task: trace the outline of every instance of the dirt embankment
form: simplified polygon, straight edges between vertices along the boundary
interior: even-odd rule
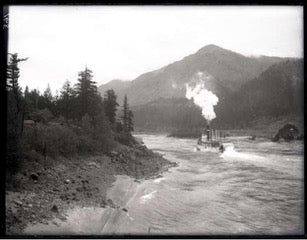
[[[65,213],[67,209],[77,205],[79,206],[116,207],[112,200],[107,198],[107,190],[115,180],[115,175],[127,175],[139,179],[151,177],[168,168],[176,165],[141,145],[137,145],[130,147],[120,145],[108,155],[88,156],[77,156],[69,158],[59,157],[55,159],[48,157],[46,159],[34,152],[31,152],[28,161],[22,165],[21,170],[8,181],[6,191],[6,231],[8,235],[16,235],[23,234],[23,230],[27,224],[32,224],[39,223],[48,224],[48,220],[58,218],[62,220],[66,219]]]

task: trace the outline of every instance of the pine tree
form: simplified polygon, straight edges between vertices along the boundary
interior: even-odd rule
[[[128,113],[129,109],[127,100],[127,96],[125,94],[123,107],[122,111],[123,113],[122,118],[121,116],[123,130],[126,132],[128,132]]]
[[[13,92],[19,91],[20,90],[18,82],[19,76],[19,70],[18,63],[22,61],[25,61],[29,58],[24,58],[22,59],[18,58],[18,54],[16,53],[12,54],[10,54],[10,57],[9,62],[7,68],[7,88],[11,90],[13,90]]]
[[[43,94],[44,98],[49,102],[52,102],[53,98],[52,93],[50,87],[49,83],[46,89]]]
[[[74,104],[75,104],[74,99],[75,101],[76,94],[74,90],[71,86],[71,85],[70,81],[66,80],[62,87],[62,88],[60,91],[60,95],[58,100],[57,101],[57,107],[59,114],[63,116],[66,120],[73,118]]]
[[[10,55],[9,62],[7,68],[7,80],[6,82],[7,90],[12,92],[14,96],[16,101],[17,111],[18,113],[23,110],[22,109],[21,94],[22,96],[21,89],[19,86],[18,80],[20,75],[19,73],[20,71],[19,70],[18,63],[24,61],[25,61],[29,58],[24,58],[22,59],[18,58],[18,54],[16,53],[13,54],[8,54]]]
[[[127,96],[125,95],[124,99],[123,110],[122,109],[123,114],[121,118],[122,122],[123,130],[128,133],[130,133],[134,130],[133,127],[133,114],[131,110],[129,109],[129,105],[127,100]]]
[[[28,86],[25,87],[24,96],[24,118],[27,119],[29,115],[30,112],[33,111],[34,106],[33,105],[31,101],[30,94]]]
[[[7,67],[7,77],[6,81],[7,97],[7,136],[6,140],[7,153],[6,157],[9,170],[10,169],[16,169],[18,165],[18,154],[20,150],[20,139],[23,129],[23,121],[24,113],[23,115],[24,106],[22,96],[21,88],[19,87],[18,80],[20,75],[19,70],[18,63],[28,59],[19,59],[17,53],[10,55],[9,61]]]
[[[128,122],[127,129],[130,134],[132,131],[134,131],[133,117],[134,117],[132,112],[130,109],[128,112]]]
[[[110,89],[105,92],[104,101],[104,106],[105,114],[109,120],[109,122],[113,125],[114,125],[116,120],[116,116],[117,106],[119,106],[119,104],[117,102],[117,97],[113,89]]]
[[[84,71],[79,72],[79,77],[78,82],[76,85],[75,89],[77,96],[78,113],[77,114],[79,119],[81,119],[83,115],[87,113],[91,116],[93,116],[99,114],[102,105],[100,96],[98,93],[97,89],[96,82],[92,81],[93,75],[92,76],[92,71],[86,67]]]

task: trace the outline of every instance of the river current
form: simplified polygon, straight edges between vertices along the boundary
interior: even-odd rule
[[[137,188],[134,195],[128,202],[126,208],[130,211],[125,220],[125,224],[119,224],[116,229],[118,233],[145,234],[168,234],[227,235],[231,234],[250,235],[280,235],[303,234],[304,226],[304,167],[303,142],[275,143],[265,139],[250,140],[246,137],[239,137],[227,138],[234,144],[234,149],[228,149],[222,154],[214,152],[195,152],[195,139],[183,139],[169,138],[163,135],[150,135],[142,134],[136,136],[142,138],[147,147],[162,154],[171,161],[177,162],[180,166],[170,169],[159,178],[143,181]]]

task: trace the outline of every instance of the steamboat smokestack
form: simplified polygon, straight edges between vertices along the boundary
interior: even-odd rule
[[[207,126],[206,133],[207,137],[207,141],[211,140],[210,139],[210,135],[209,137],[210,133],[210,128],[208,123]]]

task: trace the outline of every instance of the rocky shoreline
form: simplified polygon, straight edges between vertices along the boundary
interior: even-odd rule
[[[59,224],[53,219],[58,219],[65,221],[67,218],[66,211],[76,206],[85,207],[118,208],[111,199],[107,199],[107,191],[115,180],[115,175],[127,175],[140,182],[143,179],[154,178],[169,168],[177,165],[176,163],[168,161],[160,155],[151,151],[141,144],[137,144],[132,147],[121,145],[107,155],[103,154],[95,156],[76,156],[68,158],[60,157],[53,159],[49,157],[44,159],[36,153],[32,152],[32,160],[23,166],[6,187],[6,234],[11,236],[16,235],[24,235],[23,231],[27,225],[44,224]]]

